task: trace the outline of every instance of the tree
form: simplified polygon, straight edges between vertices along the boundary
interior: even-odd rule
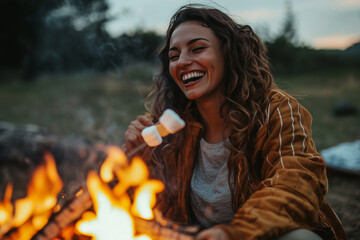
[[[85,67],[93,67],[93,60],[98,53],[96,50],[92,49],[93,46],[99,46],[99,42],[107,41],[110,37],[103,28],[107,20],[106,13],[108,6],[106,0],[37,0],[35,5],[34,1],[20,0],[5,0],[0,11],[0,25],[3,31],[0,43],[2,58],[0,61],[0,71],[9,68],[13,68],[22,69],[23,77],[29,80],[33,79],[41,72],[52,70],[56,71],[65,70],[70,70],[78,65],[82,65]],[[82,60],[82,63],[76,63],[75,60]]]
[[[2,57],[0,60],[0,70],[3,70],[7,68],[17,68],[27,61],[26,56],[34,55],[34,52],[38,45],[39,36],[38,32],[42,32],[42,16],[48,11],[59,7],[59,1],[43,0],[38,0],[36,5],[32,1],[20,0],[4,0],[0,9],[0,27],[2,30],[0,41],[0,50]],[[33,64],[30,60],[27,64]]]
[[[117,40],[117,44],[119,48],[119,50],[122,54],[122,62],[135,61],[155,61],[156,57],[156,52],[158,49],[164,38],[164,37],[156,33],[157,32],[149,31],[138,30],[133,33],[128,34],[126,33],[122,34]]]
[[[286,1],[286,12],[285,17],[280,33],[273,39],[267,42],[266,43],[268,48],[270,61],[271,62],[272,70],[276,73],[280,72],[287,73],[292,72],[295,68],[296,56],[298,52],[298,48],[296,38],[295,16],[292,10],[290,1]]]
[[[281,36],[287,40],[287,41],[292,43],[295,44],[296,39],[297,35],[295,25],[295,15],[293,12],[291,3],[289,0],[287,1],[286,2],[286,12],[284,21],[282,27],[282,29],[279,36]]]

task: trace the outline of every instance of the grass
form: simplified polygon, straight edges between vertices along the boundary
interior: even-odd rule
[[[138,115],[144,112],[144,99],[151,89],[151,80],[155,68],[147,64],[137,64],[112,73],[88,73],[60,76],[43,76],[33,83],[11,82],[0,84],[0,120],[22,124],[35,124],[60,135],[78,135],[95,140],[99,140],[110,143],[122,143],[123,135],[129,123]],[[360,139],[360,114],[343,117],[335,117],[333,113],[336,103],[340,101],[347,101],[360,109],[360,71],[354,70],[339,70],[330,72],[292,76],[283,76],[275,77],[278,86],[296,97],[311,113],[313,117],[313,137],[318,149],[324,149],[342,142]]]
[[[355,106],[358,111],[360,110],[360,71],[356,70],[342,70],[337,71],[313,74],[307,74],[289,77],[278,77],[276,80],[278,85],[298,99],[301,104],[309,110],[313,117],[312,132],[314,141],[318,149],[324,149],[338,144],[344,142],[353,141],[360,138],[360,113],[352,115],[337,117],[334,115],[335,106],[341,102],[345,102]]]
[[[140,71],[138,65],[134,71],[134,67],[129,67],[117,73],[100,74],[88,73],[64,76],[43,76],[33,83],[11,82],[0,85],[0,121],[4,121],[22,124],[34,124],[44,128],[56,134],[63,135],[69,135],[74,134],[97,140],[114,143],[119,143],[122,141],[124,132],[131,120],[145,111],[144,106],[144,98],[151,89],[152,72],[149,71],[150,66],[144,65]]]

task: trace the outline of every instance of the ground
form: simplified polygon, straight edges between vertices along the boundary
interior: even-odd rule
[[[329,191],[326,199],[330,204],[340,219],[343,224],[344,228],[349,240],[351,239],[355,240],[360,239],[360,187],[359,189],[360,181],[360,176],[343,175],[339,175],[329,174]]]

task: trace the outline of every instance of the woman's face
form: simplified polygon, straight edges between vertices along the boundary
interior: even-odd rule
[[[168,55],[169,55],[169,70],[172,77],[188,99],[192,100],[203,101],[201,100],[217,99],[222,97],[220,85],[223,80],[224,72],[224,57],[222,53],[220,40],[216,37],[210,28],[203,26],[201,22],[195,21],[189,21],[181,24],[175,29],[171,37]]]

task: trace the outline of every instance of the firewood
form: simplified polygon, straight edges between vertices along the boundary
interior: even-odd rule
[[[136,217],[133,217],[136,234],[146,234],[154,240],[168,240],[172,239],[187,240],[193,240],[195,235],[199,232],[199,226],[184,226],[176,224],[168,220],[163,219],[161,215],[157,212],[155,220],[147,220]],[[50,240],[58,236],[63,228],[76,222],[81,217],[82,213],[92,208],[92,204],[89,192],[85,190],[82,194],[75,198],[65,207],[59,212],[55,214],[50,219],[47,225],[31,239],[36,240]]]
[[[76,221],[81,218],[82,213],[92,208],[92,203],[90,195],[87,191],[83,191],[83,193],[79,195],[67,204],[57,213],[52,216],[46,226],[40,231],[31,239],[36,240],[41,240],[46,239],[50,240],[58,236],[62,229],[72,224]]]
[[[195,236],[199,230],[199,226],[181,226],[176,224],[169,221],[163,220],[167,222],[166,226],[161,225],[158,221],[154,220],[147,220],[135,217],[134,218],[134,224],[136,232],[140,234],[145,234],[149,236],[153,240],[169,240],[173,239],[184,240],[194,240]]]
[[[76,221],[79,220],[84,212],[92,209],[92,203],[89,192],[85,188],[85,182],[86,173],[90,170],[99,170],[101,164],[106,157],[103,144],[93,144],[80,138],[60,138],[33,126],[27,127],[18,126],[11,124],[0,124],[0,199],[2,199],[3,188],[10,182],[14,183],[14,192],[13,199],[24,197],[28,181],[33,170],[40,164],[40,160],[46,151],[54,156],[60,175],[64,182],[64,188],[59,202],[60,210],[52,215],[47,223],[40,231],[31,224],[32,218],[28,219],[23,225],[17,228],[9,229],[0,234],[0,238],[7,240],[29,239],[38,240],[51,240],[60,236],[63,230],[69,228],[73,228]],[[149,236],[154,240],[178,239],[183,240],[192,240],[199,230],[198,226],[182,226],[162,218],[161,214],[157,213],[155,220],[146,220],[136,217],[134,219],[135,230],[137,234],[145,234]],[[74,235],[72,239],[89,239],[89,237]],[[85,189],[82,193],[75,197],[75,194],[79,188]]]

